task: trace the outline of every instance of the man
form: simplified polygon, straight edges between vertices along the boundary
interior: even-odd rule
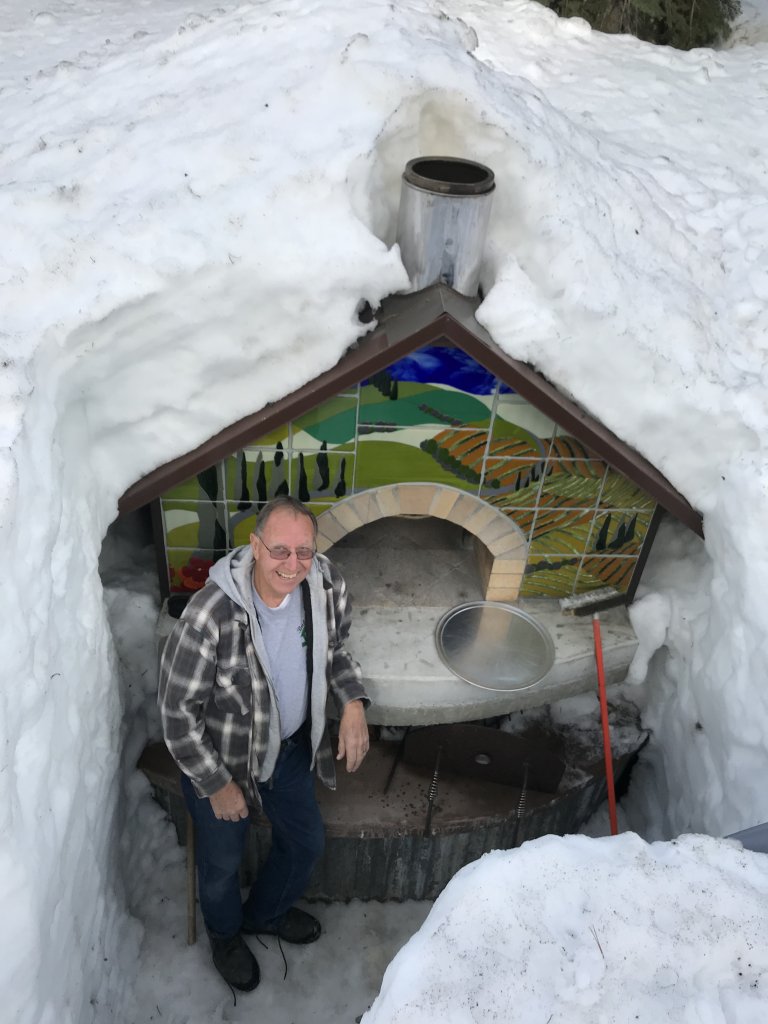
[[[364,708],[368,701],[361,684],[359,668],[343,647],[350,626],[345,582],[327,558],[316,553],[316,519],[303,504],[287,496],[271,500],[261,512],[249,543],[214,564],[205,587],[192,597],[166,643],[161,664],[159,699],[166,744],[182,771],[182,791],[196,827],[199,898],[216,968],[231,986],[248,991],[259,983],[259,967],[241,934],[272,934],[288,942],[309,943],[320,937],[320,922],[292,904],[301,896],[324,845],[323,825],[315,797],[313,767],[324,784],[335,788],[335,773],[325,714],[329,689],[340,713],[337,760],[346,759],[346,771],[356,771],[369,748]],[[248,833],[249,809],[260,805],[272,824],[272,848],[244,904],[239,893],[239,868]]]

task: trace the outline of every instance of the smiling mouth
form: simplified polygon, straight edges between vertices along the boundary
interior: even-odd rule
[[[281,572],[280,570],[276,570],[278,576],[283,579],[289,581],[294,579],[298,576],[298,572],[291,573]]]

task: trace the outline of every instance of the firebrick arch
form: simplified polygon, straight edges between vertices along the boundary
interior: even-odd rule
[[[383,518],[402,516],[433,516],[459,525],[473,535],[485,598],[498,601],[516,601],[519,595],[527,556],[527,544],[522,532],[514,521],[497,508],[477,497],[451,486],[426,483],[400,483],[373,488],[341,500],[318,517],[317,549],[323,554],[345,536],[363,526]]]

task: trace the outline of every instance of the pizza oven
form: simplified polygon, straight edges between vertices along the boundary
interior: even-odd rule
[[[247,541],[267,500],[288,493],[305,502],[318,518],[318,549],[336,561],[348,583],[354,611],[349,650],[359,660],[369,697],[370,753],[359,773],[339,773],[338,790],[319,793],[328,832],[328,851],[310,886],[315,898],[420,898],[436,895],[458,867],[492,848],[506,848],[543,833],[576,831],[605,797],[606,787],[598,719],[592,632],[588,620],[564,613],[560,602],[604,594],[609,608],[601,613],[607,682],[622,681],[637,645],[627,614],[660,520],[668,512],[701,535],[701,517],[653,466],[543,376],[499,346],[474,317],[482,298],[485,243],[496,182],[489,167],[455,157],[424,157],[411,160],[404,171],[397,239],[411,285],[376,308],[359,303],[359,337],[319,376],[245,417],[133,485],[119,501],[123,512],[151,503],[161,589],[166,599],[158,625],[159,643],[215,560]],[[615,772],[620,781],[645,739],[634,707],[619,701],[613,705]],[[266,824],[255,821],[249,864],[253,873],[270,839]]]

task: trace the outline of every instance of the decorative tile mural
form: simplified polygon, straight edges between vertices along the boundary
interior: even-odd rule
[[[652,499],[462,351],[448,345],[434,345],[420,349],[286,425],[254,440],[231,457],[162,495],[161,506],[171,592],[190,592],[202,586],[212,562],[234,547],[247,542],[260,508],[271,498],[284,492],[303,500],[318,515],[341,498],[389,483],[421,481],[458,487],[498,507],[517,524],[528,540],[530,550],[521,596],[561,597],[610,585],[626,592],[656,506]]]

